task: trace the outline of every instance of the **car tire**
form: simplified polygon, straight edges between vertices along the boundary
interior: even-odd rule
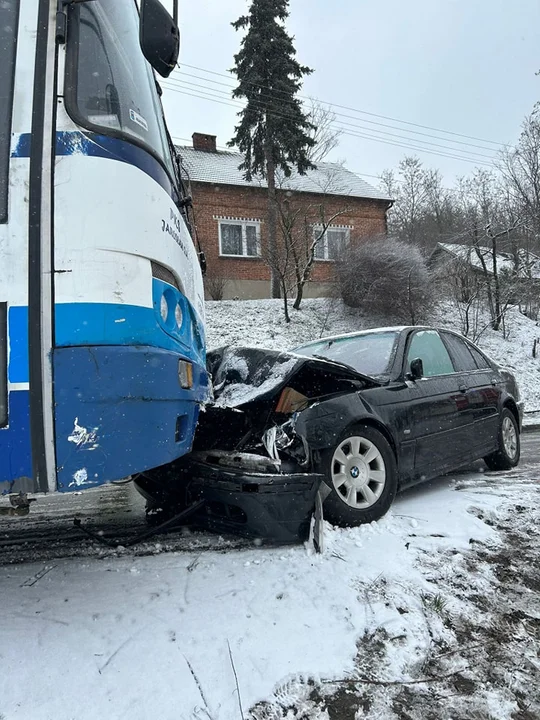
[[[508,408],[504,408],[501,417],[498,433],[498,450],[483,459],[489,469],[495,471],[499,471],[510,470],[518,465],[520,457],[520,437],[518,424],[514,415]]]
[[[387,513],[396,495],[398,480],[396,457],[386,437],[378,430],[368,425],[357,425],[347,430],[333,447],[321,453],[321,471],[325,474],[330,493],[325,500],[323,508],[324,516],[330,523],[343,527],[355,526],[377,520]]]

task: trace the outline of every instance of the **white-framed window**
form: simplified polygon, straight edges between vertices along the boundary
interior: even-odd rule
[[[219,232],[220,256],[246,257],[256,257],[260,256],[260,222],[255,220],[219,219]]]
[[[318,242],[315,248],[314,259],[321,260],[334,261],[339,259],[340,255],[348,245],[350,237],[350,227],[334,227],[330,226],[326,231],[323,236]],[[319,237],[323,229],[323,226],[314,226],[313,231],[313,240]]]

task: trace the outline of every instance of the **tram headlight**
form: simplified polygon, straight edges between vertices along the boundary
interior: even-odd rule
[[[164,294],[161,297],[160,307],[160,311],[163,322],[167,321],[169,309],[168,305],[167,300]]]
[[[176,323],[179,329],[181,328],[183,321],[183,313],[182,308],[180,303],[177,303],[175,309],[175,317]]]

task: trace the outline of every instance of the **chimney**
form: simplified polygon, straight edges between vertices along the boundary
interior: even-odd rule
[[[217,149],[216,142],[217,136],[213,135],[206,134],[200,133],[193,133],[192,138],[193,144],[193,148],[200,151],[217,153]]]

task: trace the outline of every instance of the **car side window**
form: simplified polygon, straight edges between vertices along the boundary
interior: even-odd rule
[[[456,371],[460,372],[477,370],[477,365],[469,349],[469,346],[460,338],[453,334],[444,332],[441,335],[450,353]]]
[[[491,367],[488,361],[475,347],[468,343],[467,342],[467,346],[473,357],[475,361],[476,365],[478,369],[490,369]]]
[[[420,358],[423,363],[423,373],[425,377],[430,377],[447,374],[456,372],[449,354],[437,331],[428,330],[422,330],[415,333],[411,340],[407,356],[407,369],[409,369],[411,362],[415,359]]]

